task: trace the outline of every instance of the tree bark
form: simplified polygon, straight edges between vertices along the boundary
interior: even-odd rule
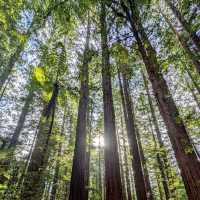
[[[127,190],[127,200],[132,200],[131,188],[130,177],[129,169],[128,164],[127,149],[125,142],[125,138],[124,129],[123,120],[121,116],[121,127],[122,131],[121,131],[123,143],[124,158],[125,170],[126,184],[127,188],[126,186]]]
[[[146,67],[150,81],[151,81],[155,97],[156,97],[159,109],[166,125],[168,132],[173,148],[181,173],[183,180],[187,193],[189,199],[200,199],[200,189],[199,185],[200,175],[200,164],[198,160],[192,145],[189,138],[188,134],[174,101],[170,93],[169,89],[165,80],[160,72],[160,67],[156,57],[156,51],[152,46],[145,33],[139,17],[139,12],[136,7],[135,3],[129,0],[131,8],[131,15],[128,8],[123,3],[122,5],[125,12],[126,12],[127,18],[131,24],[132,30],[136,39],[138,46],[140,52]]]
[[[2,90],[3,86],[8,78],[12,70],[13,69],[16,62],[16,60],[18,60],[20,56],[20,55],[24,49],[24,43],[20,44],[16,49],[16,50],[12,56],[11,54],[11,56],[6,67],[3,72],[0,76],[0,91]]]
[[[92,107],[90,112],[88,108],[87,124],[88,140],[88,148],[86,152],[86,162],[85,177],[86,193],[86,200],[89,198],[89,194],[90,180],[90,165],[91,149],[91,144],[92,146],[91,139],[92,126],[93,114],[93,109]]]
[[[199,110],[200,110],[200,103],[196,94],[195,93],[194,89],[190,84],[188,81],[189,80],[186,80],[186,84],[190,91],[191,91],[193,98],[197,105]]]
[[[17,127],[15,129],[14,134],[13,134],[9,144],[8,148],[12,148],[16,147],[16,146],[18,142],[21,131],[24,125],[25,120],[27,115],[29,111],[29,108],[33,100],[34,95],[34,91],[32,90],[30,90],[26,98],[25,103],[22,109],[19,120],[18,119]]]
[[[102,59],[102,81],[103,93],[104,115],[104,134],[105,148],[104,152],[105,158],[105,175],[106,195],[106,200],[123,200],[122,193],[122,188],[120,174],[119,158],[118,154],[117,145],[116,131],[115,122],[115,116],[114,111],[112,94],[111,77],[109,58],[109,53],[107,41],[107,35],[106,14],[106,10],[105,5],[103,1],[101,1],[101,12],[100,16],[101,36]]]
[[[104,199],[103,194],[104,196],[104,187],[102,185],[102,181],[103,183],[102,178],[102,171],[101,173],[102,168],[101,165],[102,167],[101,162],[101,154],[102,150],[100,138],[101,134],[99,132],[99,139],[98,152],[99,150],[98,155],[98,176],[99,182],[98,187],[100,195],[100,200]]]
[[[119,132],[117,136],[118,138],[118,144],[119,154],[120,168],[121,175],[122,189],[123,200],[127,200],[126,185],[125,180],[125,176],[123,164],[123,160],[122,155],[123,153],[121,147],[119,134]]]
[[[23,188],[21,194],[21,200],[33,200],[37,199],[38,200],[42,199],[43,194],[45,186],[43,174],[46,168],[48,162],[48,158],[49,154],[48,149],[50,136],[52,133],[55,112],[56,102],[59,90],[59,87],[57,83],[55,83],[53,93],[51,98],[48,104],[43,111],[40,123],[39,124],[39,129],[37,135],[36,141],[29,164],[25,178]]]
[[[143,72],[142,71],[142,75],[145,88],[147,96],[150,109],[151,113],[152,120],[155,130],[156,134],[159,144],[159,148],[161,149],[165,149],[163,139],[162,141],[162,136],[159,127],[156,115],[153,105],[152,99],[149,91],[148,82]],[[163,154],[157,153],[157,155],[156,156],[160,172],[161,172],[162,182],[165,193],[166,200],[170,198],[170,191],[168,182],[168,178],[166,172],[168,164],[168,161],[167,156],[165,152],[161,153]],[[153,133],[153,127],[151,130],[153,138],[155,144],[155,148],[157,148],[157,143]],[[149,123],[151,124],[151,119],[149,119]]]
[[[193,76],[190,70],[190,68],[189,70],[186,66],[186,71],[188,74],[193,84],[198,92],[199,96],[200,94],[200,86],[198,85],[200,85],[199,81],[196,80],[196,77]]]
[[[139,152],[140,152],[141,162],[143,166],[144,176],[145,183],[148,197],[149,200],[153,200],[154,199],[153,192],[151,186],[149,175],[148,168],[147,169],[146,159],[144,155],[144,152],[142,146],[141,139],[139,133],[140,132],[136,129],[137,138],[138,142]]]
[[[60,160],[63,153],[62,152],[63,144],[60,142],[58,147],[57,158],[55,169],[53,180],[52,187],[50,195],[50,200],[56,200],[56,198],[58,187],[59,181],[60,165]],[[64,136],[65,130],[65,125],[67,114],[67,100],[66,103],[64,110],[64,113],[62,121],[62,126],[60,136]]]
[[[120,90],[124,115],[127,132],[129,143],[131,154],[133,157],[132,164],[134,172],[135,185],[137,198],[143,200],[148,199],[145,182],[143,171],[143,167],[141,161],[139,149],[137,140],[135,123],[134,120],[134,116],[133,112],[132,101],[129,92],[129,85],[125,74],[123,74],[123,86],[122,84],[120,76],[120,72],[118,72],[119,82],[120,86]]]
[[[156,179],[159,193],[160,197],[160,200],[163,200],[163,196],[164,196],[162,192],[162,189],[159,178],[160,178],[157,172],[155,172]]]
[[[87,114],[89,95],[89,91],[88,82],[89,76],[88,67],[90,59],[89,56],[89,47],[90,29],[90,25],[88,22],[86,43],[83,58],[83,64],[80,71],[81,79],[80,98],[79,102],[78,115],[76,131],[76,137],[74,153],[72,171],[71,179],[70,188],[69,200],[86,200],[86,182],[85,178],[86,152],[86,142],[87,132],[86,128],[87,124]]]

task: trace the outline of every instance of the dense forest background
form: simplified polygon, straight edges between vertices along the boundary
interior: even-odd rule
[[[139,200],[200,200],[200,61],[200,0],[0,0],[0,189],[0,199],[5,200]]]

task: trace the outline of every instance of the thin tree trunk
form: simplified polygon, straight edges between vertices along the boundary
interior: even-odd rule
[[[185,51],[188,55],[189,58],[193,64],[199,74],[200,74],[200,64],[199,59],[195,56],[197,55],[192,54],[194,53],[192,52],[187,44],[187,43],[181,36],[178,32],[173,26],[170,21],[164,13],[160,10],[161,13],[167,23],[173,32],[176,36],[181,45]]]
[[[142,146],[141,139],[139,133],[139,132],[140,131],[136,130],[137,137],[139,150],[140,151],[141,161],[143,166],[144,176],[146,188],[148,194],[148,198],[149,200],[153,200],[154,199],[153,192],[151,186],[149,175],[148,168],[147,169],[146,159],[144,155],[144,152]]]
[[[0,76],[0,91],[2,90],[3,86],[8,78],[12,70],[13,69],[17,59],[18,61],[20,56],[20,55],[24,49],[24,43],[23,43],[19,45],[13,55],[11,55],[11,57],[6,67],[3,71],[3,72]]]
[[[20,193],[22,189],[24,179],[26,176],[27,171],[29,164],[32,154],[34,147],[37,137],[38,128],[37,126],[36,133],[34,135],[33,142],[32,142],[30,150],[28,155],[23,169],[21,173],[21,175],[17,183],[17,187],[19,192]]]
[[[127,200],[132,200],[131,187],[130,180],[130,176],[128,164],[127,150],[125,142],[125,138],[124,129],[123,120],[121,116],[121,130],[123,131],[121,131],[123,143],[124,158],[125,166],[125,170],[126,182],[127,196]]]
[[[100,200],[105,199],[103,198],[104,190],[103,192],[104,188],[103,186],[102,188],[102,176],[101,169],[102,171],[101,162],[101,145],[100,136],[101,136],[99,133],[99,144],[98,148],[99,152],[98,157],[98,166],[99,174],[98,172],[99,183],[98,187],[100,195]]]
[[[117,134],[118,140],[118,144],[119,154],[120,168],[121,175],[122,189],[123,200],[127,200],[126,186],[124,173],[123,162],[122,154],[123,154],[121,147],[119,133]]]
[[[152,99],[149,91],[148,82],[143,72],[142,71],[143,80],[147,96],[150,109],[151,113],[152,120],[155,130],[157,138],[159,143],[159,147],[160,149],[164,149],[165,148],[164,145],[162,138],[162,136],[159,127],[157,119],[153,105]],[[167,160],[167,156],[165,152],[163,152],[162,157],[158,152],[157,155],[157,160],[161,174],[163,187],[165,192],[166,199],[169,199],[170,197],[170,192],[167,175],[165,170],[167,170],[168,161]],[[154,140],[155,146],[157,149],[157,143],[153,133],[153,128],[151,128],[152,135]],[[149,123],[151,124],[151,120],[149,119]],[[148,117],[149,118],[149,115]]]
[[[143,167],[141,161],[139,149],[137,140],[135,122],[134,123],[134,118],[132,102],[129,92],[129,86],[125,76],[125,74],[123,74],[123,86],[122,84],[120,76],[120,72],[118,72],[118,73],[120,88],[123,109],[125,121],[127,132],[129,143],[131,154],[133,157],[132,164],[134,172],[135,185],[137,198],[143,200],[148,199],[147,194],[144,176],[143,171]]]
[[[63,146],[61,142],[59,144],[57,155],[57,159],[56,164],[55,171],[53,179],[52,187],[50,195],[50,200],[56,200],[56,198],[58,187],[59,181],[60,165],[60,161],[62,154],[62,150]],[[67,100],[66,103],[64,110],[64,114],[63,116],[62,123],[61,134],[59,135],[63,136],[65,132],[65,125],[67,114]]]
[[[73,125],[72,127],[73,121],[73,114],[71,109],[70,108],[69,106],[68,111],[68,131],[69,133],[68,137],[69,135],[68,141],[68,145],[66,146],[70,146],[69,147],[73,145]],[[66,180],[68,181],[65,181],[64,193],[63,198],[64,200],[68,200],[69,196],[70,188],[70,181]],[[69,168],[67,166],[65,170],[65,175],[68,176],[68,174],[71,174],[71,170],[67,169]]]
[[[9,149],[8,153],[7,154],[6,159],[1,161],[1,166],[2,170],[7,171],[9,168],[11,164],[12,160],[14,160],[14,154],[18,141],[20,134],[21,131],[24,125],[25,119],[28,113],[29,109],[30,106],[33,99],[34,95],[33,91],[29,91],[29,93],[26,98],[25,103],[22,109],[21,114],[16,127],[13,135],[11,139],[8,143],[9,143],[7,148]],[[9,185],[14,184],[14,178],[16,181],[17,175],[17,171],[19,171],[15,169],[13,173],[15,174],[15,177],[11,176],[13,177],[9,180]],[[2,184],[4,182],[2,178],[1,177],[2,181],[1,180]]]
[[[200,103],[197,96],[196,95],[194,90],[188,81],[187,79],[186,81],[187,87],[189,88],[192,94],[193,98],[197,105],[200,111]]]
[[[182,26],[185,31],[189,34],[190,38],[193,42],[200,53],[200,40],[196,33],[191,31],[190,25],[187,22],[184,18],[183,16],[173,3],[172,4],[171,0],[165,0],[165,1],[170,8],[177,19],[178,19]]]
[[[145,33],[139,17],[139,12],[136,7],[135,3],[129,0],[131,8],[131,16],[128,8],[123,3],[122,5],[127,15],[127,18],[131,24],[132,30],[136,39],[138,46],[140,52],[146,67],[150,80],[152,84],[153,90],[158,103],[159,109],[166,125],[176,158],[180,169],[183,180],[187,193],[189,199],[193,199],[195,200],[200,199],[200,189],[199,185],[200,175],[200,164],[198,160],[190,140],[186,129],[177,108],[168,88],[167,84],[160,72],[160,67],[156,57],[156,52],[153,48]]]
[[[115,116],[114,111],[112,94],[111,77],[109,58],[109,53],[107,41],[107,35],[106,14],[106,10],[105,5],[103,1],[101,1],[101,12],[100,16],[101,36],[102,59],[102,81],[103,93],[104,115],[104,130],[105,148],[104,152],[105,158],[105,174],[106,196],[106,200],[122,200],[122,188],[120,174],[120,169],[118,152],[117,147],[116,129],[115,124]]]
[[[74,153],[73,161],[72,172],[70,187],[70,191],[69,200],[86,200],[86,186],[85,176],[86,154],[86,142],[87,132],[86,128],[87,124],[87,114],[89,95],[88,79],[89,75],[88,71],[88,67],[90,60],[90,58],[88,54],[89,53],[89,49],[90,27],[90,23],[88,20],[87,34],[86,43],[84,52],[83,65],[82,64],[80,75],[81,73],[81,79],[80,98],[79,102],[78,115],[76,131],[76,137]]]
[[[162,189],[159,178],[160,178],[157,172],[155,172],[156,179],[159,193],[160,197],[160,200],[163,200],[163,196]]]
[[[200,95],[200,87],[199,84],[200,86],[199,81],[197,81],[197,78],[193,76],[190,70],[190,68],[189,70],[186,66],[186,70],[193,84],[197,90],[199,95]]]
[[[22,109],[19,120],[18,119],[17,127],[15,129],[14,134],[13,134],[9,144],[8,148],[12,148],[16,147],[16,146],[18,142],[21,131],[24,125],[25,120],[27,115],[29,111],[29,108],[33,100],[34,95],[34,91],[32,90],[30,90],[26,98],[25,103]]]
[[[2,89],[0,97],[0,101],[1,101],[6,91],[7,87],[9,84],[11,80],[11,77],[9,77],[5,83],[3,88]]]
[[[93,108],[91,108],[91,112],[90,113],[88,109],[87,124],[88,140],[88,150],[86,152],[86,162],[85,177],[86,193],[86,200],[89,198],[89,194],[90,182],[90,164],[91,148],[91,136],[92,128],[93,112]]]
[[[48,149],[50,136],[52,133],[55,111],[56,104],[56,100],[58,95],[59,87],[57,83],[55,83],[53,93],[51,98],[48,104],[45,108],[42,115],[37,136],[36,142],[27,171],[26,176],[24,180],[24,185],[21,194],[21,200],[35,200],[35,199],[39,200],[42,198],[45,186],[43,174],[47,166],[48,159],[49,155]]]

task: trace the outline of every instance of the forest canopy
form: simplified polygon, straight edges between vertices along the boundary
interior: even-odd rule
[[[0,141],[0,199],[5,200],[200,200],[200,11],[200,2],[195,0],[10,0],[0,0]]]

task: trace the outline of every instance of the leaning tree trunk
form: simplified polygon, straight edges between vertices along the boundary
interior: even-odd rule
[[[159,165],[159,169],[161,173],[163,187],[165,192],[165,196],[167,200],[168,199],[170,198],[170,191],[169,187],[167,174],[166,172],[168,163],[167,156],[165,151],[164,142],[163,142],[161,133],[159,127],[156,115],[154,108],[152,99],[149,91],[148,82],[143,72],[142,73],[142,74],[144,85],[146,92],[150,109],[153,125],[155,129],[156,134],[160,149],[164,149],[164,152],[161,153],[163,154],[157,153],[157,156],[156,154],[158,165]],[[157,143],[153,133],[153,127],[151,130],[155,145],[155,147],[157,147]],[[149,120],[150,126],[152,126],[150,118]]]
[[[189,34],[190,38],[193,42],[200,53],[200,40],[196,33],[191,31],[190,25],[187,22],[184,17],[176,7],[171,1],[172,0],[165,0],[167,4],[170,8],[177,19],[178,19],[182,26],[185,31]]]
[[[122,188],[120,174],[120,169],[118,152],[117,147],[116,129],[115,124],[115,117],[113,103],[112,93],[111,76],[109,58],[109,53],[107,41],[107,35],[106,14],[106,10],[104,2],[102,0],[101,5],[100,23],[101,29],[101,37],[102,59],[102,81],[103,93],[104,115],[104,132],[105,148],[104,152],[105,158],[105,175],[106,195],[106,200],[122,200]]]
[[[182,38],[180,34],[178,32],[173,26],[170,21],[165,14],[160,11],[165,20],[175,35],[176,35],[177,39],[180,43],[183,49],[184,49],[188,56],[191,61],[196,69],[196,70],[200,75],[200,62],[198,57],[197,59],[197,56],[192,53],[194,52],[192,52],[187,44],[187,43],[184,38]]]
[[[56,104],[56,100],[58,95],[59,87],[57,83],[55,83],[53,93],[51,98],[48,104],[43,111],[39,126],[39,128],[36,141],[29,164],[23,184],[23,187],[20,198],[22,200],[33,200],[37,199],[38,200],[42,199],[43,193],[45,186],[45,184],[43,174],[47,166],[48,158],[49,153],[48,152],[49,140],[52,133],[55,111]]]
[[[160,72],[160,67],[156,57],[156,51],[152,46],[144,30],[140,20],[139,13],[135,4],[135,3],[130,0],[129,1],[131,8],[131,15],[128,8],[125,4],[122,4],[124,11],[126,12],[127,18],[131,24],[132,30],[136,39],[138,46],[140,52],[146,67],[150,81],[151,81],[155,97],[156,97],[159,109],[168,130],[169,137],[172,144],[176,159],[178,163],[181,173],[186,190],[189,199],[193,199],[195,200],[200,199],[200,189],[199,185],[200,175],[200,163],[198,160],[193,147],[191,143],[186,129],[177,108],[173,99],[170,93],[169,89],[165,80]]]
[[[187,81],[189,80],[186,80],[186,84],[192,94],[193,98],[197,105],[200,111],[200,103],[196,94],[195,93],[193,86],[191,86],[189,82]]]
[[[33,99],[34,93],[33,95],[33,91],[29,91],[29,93],[26,99],[25,103],[22,109],[22,111],[16,127],[13,135],[11,139],[8,143],[9,143],[7,148],[9,149],[8,153],[7,154],[6,159],[1,161],[1,170],[6,171],[8,170],[10,166],[12,161],[14,158],[14,152],[19,139],[20,133],[24,125],[25,119],[28,113],[30,105]],[[0,181],[2,183],[6,181],[6,179],[4,179],[4,176],[1,176]],[[15,168],[15,176],[17,175],[17,171]],[[10,182],[11,181],[15,179],[13,178],[12,178],[8,181]],[[5,146],[7,145],[5,142]]]
[[[76,138],[75,145],[73,162],[71,179],[69,200],[86,200],[86,186],[85,176],[86,154],[86,142],[87,132],[86,128],[87,124],[87,114],[89,95],[88,79],[89,75],[88,70],[88,66],[90,61],[89,52],[89,47],[90,29],[90,25],[88,22],[86,43],[84,52],[83,65],[82,64],[80,75],[81,73],[81,79],[80,98],[79,102],[78,115],[76,131]]]
[[[134,120],[132,102],[129,92],[129,86],[125,76],[125,74],[123,74],[123,87],[120,76],[120,72],[118,72],[119,82],[120,86],[120,90],[124,115],[127,132],[130,149],[131,154],[133,157],[132,163],[134,174],[135,184],[136,194],[138,199],[144,200],[148,199],[147,194],[144,176],[143,171],[143,167],[141,161],[139,149],[137,140],[135,123]]]
[[[200,94],[200,81],[197,81],[197,78],[193,76],[190,70],[190,68],[189,70],[186,66],[185,69],[186,67],[186,71],[192,82],[198,92],[199,96]]]
[[[13,69],[17,59],[18,61],[20,56],[20,55],[22,52],[24,48],[24,43],[20,44],[16,49],[16,50],[12,56],[11,54],[11,56],[6,67],[3,72],[0,76],[0,91],[2,90],[3,86],[8,78]]]
[[[19,120],[18,119],[17,127],[15,129],[14,134],[13,134],[9,144],[8,148],[12,148],[16,147],[17,144],[19,139],[20,133],[24,125],[25,120],[27,115],[29,111],[29,108],[33,100],[34,95],[34,91],[31,89],[29,92],[29,93],[26,98],[25,103],[22,109]]]

